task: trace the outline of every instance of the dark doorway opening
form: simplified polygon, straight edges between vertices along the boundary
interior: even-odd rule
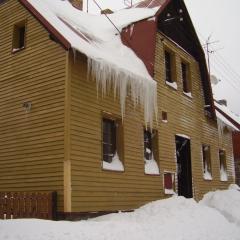
[[[191,198],[193,197],[192,186],[192,177],[191,156],[191,151],[190,140],[184,137],[178,136],[175,137],[176,143],[176,147],[177,163],[177,167],[178,187],[178,194],[179,196],[183,196],[187,198]]]

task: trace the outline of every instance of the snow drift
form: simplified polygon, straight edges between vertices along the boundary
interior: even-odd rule
[[[5,220],[0,221],[0,239],[17,240],[94,240],[155,240],[163,239],[170,240],[240,240],[240,230],[239,224],[240,214],[240,192],[235,188],[229,190],[212,192],[206,195],[200,205],[192,199],[186,199],[182,197],[173,197],[169,199],[156,201],[148,204],[131,213],[124,213],[112,214],[87,221],[73,222],[58,222],[38,220]]]
[[[231,222],[233,222],[240,226],[240,188],[236,185],[231,185],[228,190],[218,191],[214,192],[210,192],[206,194],[200,203],[200,204],[208,206],[217,210],[222,214]]]

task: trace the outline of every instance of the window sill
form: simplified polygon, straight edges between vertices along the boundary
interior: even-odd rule
[[[188,92],[187,94],[187,92],[183,92],[184,96],[188,97],[189,99],[193,99],[192,92]]]
[[[177,91],[178,89],[178,87],[176,81],[172,82],[165,81],[165,84],[173,89]]]
[[[220,182],[228,182],[228,178],[227,180],[224,180],[220,179]]]
[[[206,181],[212,181],[213,180],[212,176],[211,178],[204,178],[203,176],[203,180]]]
[[[26,48],[24,47],[16,49],[12,49],[12,54],[15,54],[24,50]]]
[[[176,192],[172,191],[174,190],[168,189],[164,189],[164,194],[167,195],[176,195]]]
[[[102,168],[102,171],[105,172],[112,172],[119,173],[123,173],[126,171],[124,170],[118,170],[108,169]]]
[[[160,174],[156,174],[146,173],[144,171],[144,175],[147,176],[160,176],[162,174],[158,173]]]

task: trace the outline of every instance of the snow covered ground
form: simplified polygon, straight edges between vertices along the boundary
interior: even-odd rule
[[[205,195],[202,201],[198,203],[193,200],[175,196],[169,199],[156,201],[148,204],[131,213],[123,213],[113,214],[86,221],[74,222],[58,222],[38,220],[14,220],[0,221],[0,239],[17,240],[97,240],[167,240],[240,240],[240,191],[233,185],[229,190],[212,192]]]

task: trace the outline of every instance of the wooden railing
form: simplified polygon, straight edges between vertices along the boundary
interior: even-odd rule
[[[54,220],[56,217],[56,205],[57,197],[56,192],[28,192],[0,192],[0,219],[5,219],[28,218],[32,218],[47,219]]]

